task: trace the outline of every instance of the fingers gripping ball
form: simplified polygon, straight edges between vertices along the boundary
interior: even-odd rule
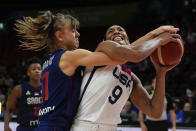
[[[164,66],[168,65],[172,65],[176,64],[180,62],[184,52],[184,46],[182,40],[178,39],[177,38],[178,42],[174,43],[175,42],[170,42],[167,44],[163,46],[158,47],[152,54],[152,58],[155,62]]]

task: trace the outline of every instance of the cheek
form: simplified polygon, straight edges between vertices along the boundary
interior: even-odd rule
[[[113,35],[107,35],[106,38],[106,40],[111,40],[111,36]]]
[[[75,38],[74,34],[70,33],[66,36],[66,39],[69,41],[73,41],[74,37]]]
[[[127,35],[124,33],[122,33],[122,36],[125,38],[127,38]]]

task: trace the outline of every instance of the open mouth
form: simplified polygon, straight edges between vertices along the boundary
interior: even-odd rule
[[[115,36],[111,39],[114,41],[119,41],[123,40],[122,37],[118,36]]]

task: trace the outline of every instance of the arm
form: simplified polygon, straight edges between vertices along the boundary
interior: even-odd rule
[[[154,118],[158,118],[160,117],[163,110],[163,105],[165,93],[165,74],[159,73],[157,74],[156,79],[156,85],[155,92],[152,98],[152,100],[150,97],[147,92],[143,87],[141,83],[141,82],[137,76],[132,73],[134,80],[134,85],[133,90],[130,96],[130,97],[132,101],[136,106],[136,107],[147,115]]]
[[[147,127],[146,126],[143,119],[143,113],[140,109],[139,114],[139,118],[140,126],[142,129],[142,131],[147,131]]]
[[[22,93],[21,86],[16,86],[12,91],[9,97],[6,105],[6,109],[4,119],[4,130],[7,131],[11,131],[10,126],[9,128],[9,123],[11,119],[11,115],[16,106],[18,100],[21,96]]]
[[[105,54],[106,53],[100,52],[92,52],[87,50],[81,49],[77,49],[73,51],[68,51],[63,54],[60,59],[59,66],[64,73],[70,76],[71,75],[74,73],[75,69],[79,66],[93,66],[110,65],[116,65],[124,63],[124,61],[120,61],[114,60]]]
[[[177,38],[181,37],[177,34],[163,33],[162,34],[154,38],[149,40],[147,36],[145,38],[145,36],[135,42],[134,42],[131,44],[125,45],[121,45],[113,41],[104,41],[100,43],[96,50],[96,51],[100,51],[104,52],[113,59],[119,61],[123,61],[128,62],[126,61],[133,62],[139,62],[143,60],[147,57],[152,54],[155,49],[161,45],[167,44],[169,41],[178,42],[176,38]]]
[[[170,112],[171,119],[172,123],[172,131],[176,131],[176,118],[175,111],[173,110],[168,111]]]
[[[170,70],[176,66],[177,65],[169,66],[165,66],[163,67],[157,64],[151,59],[152,62],[156,70],[156,86],[154,94],[151,100],[150,97],[147,92],[143,87],[141,83],[141,82],[137,76],[132,73],[134,80],[134,85],[133,90],[130,96],[130,97],[132,101],[137,107],[138,109],[142,111],[147,115],[154,118],[159,118],[161,115],[163,110],[165,93],[165,78],[166,72]]]
[[[177,33],[175,32],[179,31],[179,28],[174,28],[173,26],[167,25],[169,26],[161,26],[152,31],[151,31],[145,35],[134,42],[131,44],[135,45],[143,43],[142,42],[150,40],[165,32],[173,33]]]

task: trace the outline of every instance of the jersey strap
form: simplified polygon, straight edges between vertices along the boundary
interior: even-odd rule
[[[92,71],[86,84],[83,91],[81,96],[79,100],[77,105],[75,115],[77,112],[82,99],[87,88],[95,72],[97,68],[100,68],[98,67],[94,67]],[[74,118],[73,116],[69,122],[70,124],[68,125],[72,125],[75,117]],[[71,126],[69,126],[68,129],[71,130]]]
[[[98,67],[94,67],[92,71],[86,84],[83,91],[79,101],[78,105],[79,107],[79,103],[80,104],[86,90],[95,72]]]

